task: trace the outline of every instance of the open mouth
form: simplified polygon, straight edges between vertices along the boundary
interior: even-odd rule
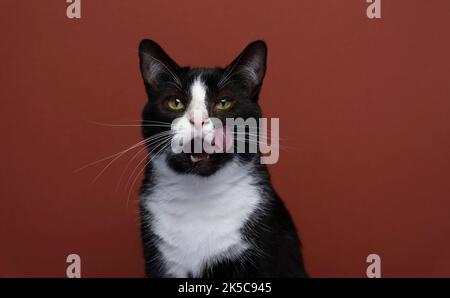
[[[190,158],[193,164],[195,164],[199,162],[204,160],[208,160],[210,156],[209,154],[205,153],[192,153],[191,155],[190,153]]]

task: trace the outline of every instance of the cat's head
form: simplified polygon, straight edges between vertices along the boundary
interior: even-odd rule
[[[213,174],[224,165],[234,159],[238,159],[242,162],[247,162],[254,157],[256,153],[217,153],[207,154],[204,149],[199,153],[189,153],[173,150],[175,144],[191,148],[191,152],[199,152],[193,146],[194,140],[200,139],[214,147],[222,147],[224,152],[236,139],[238,133],[227,129],[226,119],[259,119],[261,115],[258,99],[266,69],[267,46],[263,41],[256,41],[251,43],[226,67],[205,68],[181,67],[155,42],[151,40],[143,40],[140,44],[139,49],[140,67],[148,98],[143,114],[143,135],[150,152],[150,157],[157,156],[164,158],[166,163],[174,170],[181,173],[189,173],[205,176]],[[217,120],[222,121],[219,126]]]

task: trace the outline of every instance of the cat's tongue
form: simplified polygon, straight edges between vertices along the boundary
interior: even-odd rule
[[[199,153],[192,153],[190,156],[191,161],[195,164],[203,160],[206,160],[210,158],[210,153],[227,153],[233,144],[233,140],[232,135],[228,128],[225,125],[225,127],[217,129],[214,132],[212,146],[207,152]]]
[[[233,138],[231,133],[227,126],[225,126],[222,128],[216,129],[214,135],[214,151],[218,153],[223,153],[228,152],[231,147],[233,144]]]
[[[194,153],[190,155],[191,161],[194,163],[196,163],[202,160],[209,159],[209,154],[205,153]]]

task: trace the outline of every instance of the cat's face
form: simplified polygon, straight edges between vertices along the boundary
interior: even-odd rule
[[[246,153],[225,153],[228,148],[233,145],[237,136],[235,132],[227,128],[225,119],[248,118],[260,119],[261,115],[258,98],[265,72],[267,49],[264,41],[257,41],[249,44],[239,56],[225,68],[201,68],[181,67],[165,53],[163,49],[156,43],[150,40],[143,40],[139,46],[140,67],[148,97],[148,101],[143,112],[143,134],[150,152],[150,157],[157,156],[164,158],[166,163],[174,170],[181,173],[189,173],[205,176],[211,175],[228,162],[236,158],[244,162],[252,158],[252,154]],[[194,140],[203,140],[198,142],[219,150],[214,153],[200,148],[201,153],[187,153],[174,150],[174,144],[193,150],[189,152],[198,152],[199,148],[193,148]]]

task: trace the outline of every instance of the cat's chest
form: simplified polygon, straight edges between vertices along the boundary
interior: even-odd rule
[[[161,239],[157,246],[163,258],[164,267],[169,274],[176,277],[185,277],[189,274],[195,276],[200,274],[205,265],[226,257],[231,258],[236,257],[248,248],[249,244],[244,241],[241,229],[254,211],[260,207],[261,199],[252,177],[241,171],[230,169],[210,179],[192,176],[187,176],[182,179],[175,179],[176,182],[169,182],[156,184],[151,193],[146,199],[145,205],[152,215],[151,230]]]

